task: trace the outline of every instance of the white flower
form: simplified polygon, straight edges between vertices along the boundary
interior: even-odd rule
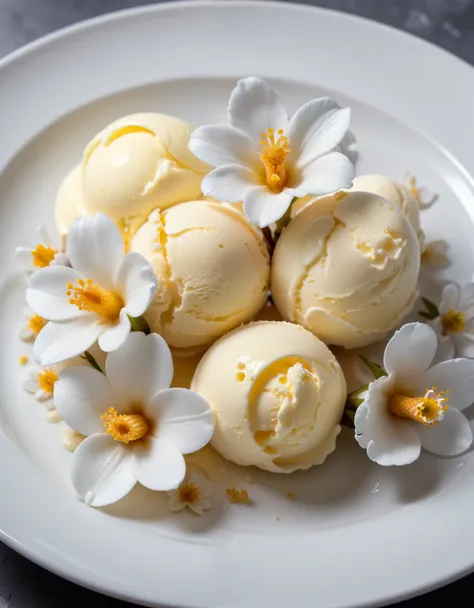
[[[407,173],[404,179],[404,185],[410,192],[413,196],[417,202],[420,209],[425,209],[430,207],[437,199],[438,195],[426,187],[417,187],[417,181],[414,175]]]
[[[455,284],[447,284],[442,291],[441,302],[438,308],[440,315],[430,323],[439,338],[438,359],[449,359],[455,356],[474,357],[474,283],[470,283],[461,288]]]
[[[184,480],[177,490],[168,491],[167,494],[169,498],[168,505],[169,509],[174,512],[180,511],[187,507],[198,515],[203,515],[204,511],[208,510],[213,506],[209,497],[211,494],[211,484],[201,473],[196,470],[192,470],[186,476]]]
[[[34,248],[18,247],[16,253],[18,259],[27,272],[33,272],[45,267],[58,265],[59,266],[68,266],[70,265],[68,256],[56,246],[50,238],[44,226],[38,227],[38,234],[41,242]]]
[[[385,466],[410,464],[418,458],[422,447],[430,452],[443,456],[455,456],[467,450],[473,442],[471,426],[462,411],[474,401],[474,360],[456,359],[440,362],[431,367],[437,348],[436,334],[427,324],[413,323],[403,326],[389,341],[384,354],[384,367],[388,375],[370,383],[365,401],[357,409],[355,416],[355,437],[360,446],[366,449],[370,459]]]
[[[350,120],[350,109],[340,109],[334,100],[326,98],[315,99],[302,106],[290,120],[276,92],[264,81],[258,78],[251,77],[240,80],[230,96],[228,111],[230,126],[218,125],[201,126],[193,134],[188,146],[198,158],[217,168],[204,178],[201,186],[204,194],[221,201],[234,202],[243,200],[244,212],[252,223],[260,227],[265,227],[281,218],[288,209],[294,197],[302,197],[306,195],[321,195],[350,187],[354,174],[353,165],[345,155],[334,150],[340,144],[347,132]]]
[[[421,261],[423,265],[443,268],[450,265],[449,257],[447,253],[449,250],[449,245],[445,240],[439,239],[426,244],[422,253]]]
[[[214,414],[207,401],[197,393],[181,388],[169,388],[173,374],[172,356],[166,343],[159,335],[135,332],[130,335],[119,349],[109,354],[106,360],[106,375],[88,367],[74,367],[61,371],[54,392],[55,407],[67,425],[86,437],[74,453],[72,480],[78,494],[88,505],[98,507],[116,502],[129,493],[137,481],[148,488],[161,491],[177,489],[185,477],[186,467],[183,455],[197,451],[210,441],[214,428]]]
[[[40,332],[34,344],[34,358],[43,366],[71,358],[84,352],[98,340],[100,348],[106,352],[117,349],[125,340],[131,329],[129,317],[140,317],[149,306],[157,289],[157,281],[152,266],[142,255],[133,252],[125,255],[124,244],[118,228],[104,214],[78,218],[72,225],[68,236],[67,251],[72,267],[48,267],[32,274],[26,294],[27,303],[35,313],[50,321]]]
[[[41,402],[45,402],[52,400],[55,384],[58,379],[58,371],[55,367],[41,368],[40,367],[31,365],[26,368],[22,382],[23,389],[34,395],[37,400]],[[46,406],[48,410],[54,409],[54,406],[52,402]]]
[[[21,340],[30,342],[35,340],[42,328],[46,325],[47,321],[27,308],[25,308],[24,313],[24,323],[21,328],[19,334]]]

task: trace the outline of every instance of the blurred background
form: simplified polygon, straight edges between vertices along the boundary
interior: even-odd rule
[[[474,0],[299,0],[302,3],[335,9],[377,20],[407,31],[431,41],[443,47],[470,62],[474,64]],[[26,43],[49,32],[85,19],[116,10],[150,4],[159,4],[159,0],[0,0],[0,57]],[[223,2],[227,0],[213,0]]]
[[[474,0],[301,0],[302,3],[344,11],[382,22],[411,33],[443,47],[474,65]],[[0,0],[0,58],[28,42],[65,26],[109,12],[149,4],[159,4],[161,1],[133,0]],[[64,608],[73,602],[86,608],[127,608],[131,605],[109,599],[71,584],[31,563],[0,543],[0,608]],[[430,608],[434,605],[446,607],[456,598],[469,598],[474,587],[474,574],[454,584],[417,599],[399,604],[398,608]],[[423,86],[423,75],[420,73],[420,86]],[[218,3],[227,0],[211,0]],[[403,79],[403,65],[401,71]]]

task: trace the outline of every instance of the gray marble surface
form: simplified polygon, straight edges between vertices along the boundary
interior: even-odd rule
[[[306,0],[305,3],[337,9],[380,21],[405,30],[441,46],[474,65],[474,0]],[[0,57],[34,39],[64,26],[104,13],[129,7],[157,3],[144,0],[0,0]],[[131,605],[109,599],[69,583],[33,564],[0,543],[0,608],[63,608],[73,601],[88,608],[126,608]],[[427,608],[433,605],[448,606],[455,596],[459,602],[460,597],[470,598],[474,584],[474,574],[442,589],[419,598],[399,604],[400,608]]]

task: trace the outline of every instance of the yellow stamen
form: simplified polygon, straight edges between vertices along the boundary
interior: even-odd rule
[[[414,197],[414,198],[418,200],[419,196],[419,192],[417,187],[416,186],[416,178],[412,176],[411,176],[408,181],[410,194],[411,193]]]
[[[19,358],[19,364],[22,366],[26,365],[26,364],[28,361],[29,360],[27,355],[21,355]]]
[[[192,483],[182,485],[179,489],[179,495],[180,501],[186,504],[193,504],[197,502],[200,498],[201,494],[200,490],[198,486]]]
[[[40,387],[43,391],[47,393],[52,394],[54,390],[54,385],[58,379],[58,375],[53,369],[49,368],[41,372],[38,377],[38,382]]]
[[[39,243],[36,248],[37,249],[32,250],[33,262],[34,265],[40,268],[48,267],[54,259],[57,252],[57,250],[52,247],[47,247]]]
[[[28,319],[28,326],[32,331],[33,333],[37,335],[46,324],[47,322],[45,319],[36,314],[35,314]]]
[[[70,297],[69,302],[77,306],[79,310],[83,311],[94,312],[109,321],[116,321],[119,317],[121,310],[124,306],[124,302],[121,296],[113,292],[108,291],[90,279],[85,280],[79,279],[76,286],[69,282],[67,288],[66,295]]]
[[[234,487],[226,489],[226,493],[227,499],[231,502],[235,504],[250,504],[250,498],[246,489],[240,490]]]
[[[410,397],[400,394],[393,395],[390,399],[388,405],[391,412],[396,415],[403,418],[409,418],[425,425],[432,425],[441,422],[444,416],[445,411],[450,407],[447,404],[448,399],[446,395],[443,391],[436,393],[431,389],[426,391],[424,397]]]
[[[442,318],[443,334],[451,333],[455,333],[463,331],[466,327],[465,318],[464,314],[450,309]]]
[[[139,414],[125,414],[119,415],[115,409],[111,406],[101,418],[103,420],[106,431],[115,440],[128,444],[129,442],[138,440],[146,436],[150,430],[150,426],[146,418]]]
[[[265,169],[266,184],[272,190],[278,192],[282,191],[286,184],[287,179],[286,158],[290,152],[289,145],[289,140],[281,128],[277,132],[278,138],[276,138],[273,129],[268,129],[266,133],[262,133],[262,150],[260,157]]]

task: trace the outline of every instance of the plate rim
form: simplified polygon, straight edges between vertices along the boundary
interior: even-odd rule
[[[34,41],[15,51],[0,60],[0,82],[5,70],[21,60],[28,60],[36,52],[60,41],[67,41],[71,35],[91,31],[107,23],[125,21],[132,17],[150,14],[169,12],[181,13],[188,8],[198,10],[204,7],[225,11],[234,7],[244,7],[248,9],[267,9],[273,6],[296,12],[328,14],[337,15],[337,19],[360,22],[376,30],[387,30],[392,35],[416,42],[422,47],[427,47],[449,58],[450,61],[468,68],[471,79],[474,74],[472,66],[444,49],[400,30],[365,18],[335,10],[283,2],[273,2],[246,0],[227,0],[225,4],[219,4],[211,0],[191,0],[183,2],[166,2],[161,4],[130,8],[102,15],[68,26]],[[0,539],[27,558],[73,582],[94,590],[123,600],[138,601],[146,605],[155,605],[144,597],[138,598],[134,593],[123,589],[117,592],[113,586],[96,583],[83,575],[75,574],[67,565],[46,556],[26,541],[21,542],[9,535],[8,530],[1,529]],[[350,606],[362,605],[366,606],[383,604],[388,601],[398,601],[440,587],[461,577],[474,570],[474,556],[468,565],[446,574],[444,578],[438,579],[430,584],[425,584],[397,594],[368,601],[351,603]],[[8,455],[8,446],[5,437],[0,437],[0,471],[4,472],[4,457]],[[43,476],[42,471],[37,480],[39,489]]]

